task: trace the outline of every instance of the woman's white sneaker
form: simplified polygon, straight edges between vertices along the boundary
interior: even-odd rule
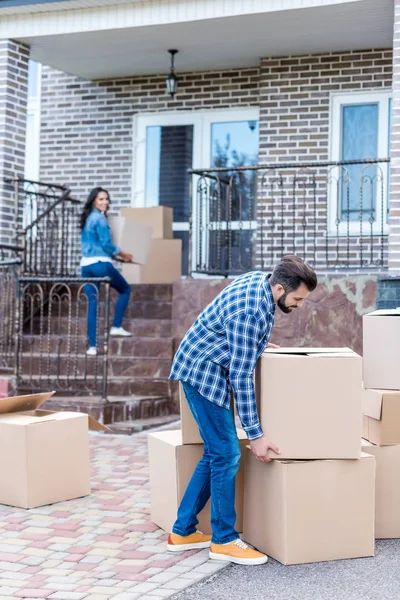
[[[97,348],[95,347],[89,347],[87,351],[86,350],[86,355],[89,356],[96,356],[97,354]]]
[[[126,330],[122,327],[111,327],[110,334],[112,336],[127,337],[131,337],[132,335],[131,333]]]

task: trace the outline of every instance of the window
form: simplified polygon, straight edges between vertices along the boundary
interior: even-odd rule
[[[389,158],[391,121],[391,100],[390,93],[386,91],[333,95],[331,109],[331,161],[348,161],[365,159]],[[329,214],[330,232],[338,231],[346,235],[348,222],[350,233],[360,232],[360,221],[367,227],[377,233],[387,226],[388,187],[389,171],[387,162],[374,165],[348,165],[341,168],[332,167],[328,192],[329,196]]]
[[[211,110],[137,115],[134,119],[134,135],[135,141],[133,175],[133,198],[131,203],[135,206],[150,206],[165,205],[173,208],[173,223],[174,237],[182,239],[183,247],[183,273],[187,274],[189,270],[189,227],[191,184],[196,188],[196,179],[187,173],[189,168],[232,167],[257,164],[259,143],[258,108],[231,110]],[[256,227],[255,192],[256,172],[242,174],[241,196],[233,194],[229,228],[235,231],[232,254],[235,261],[235,255],[251,268],[249,247],[253,231]],[[202,248],[212,250],[215,234],[217,215],[206,206],[201,209],[194,197],[192,217],[193,221],[191,258],[195,267],[197,242],[201,242]],[[197,226],[200,221],[199,210],[203,210],[202,219],[210,224],[210,229],[204,227],[201,235]],[[227,225],[228,215],[220,214],[218,220],[222,222],[222,230]]]

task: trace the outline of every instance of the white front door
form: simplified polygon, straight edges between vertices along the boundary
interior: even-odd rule
[[[258,109],[250,109],[197,111],[136,115],[134,122],[134,136],[135,140],[133,174],[133,192],[132,205],[137,207],[163,205],[172,207],[174,215],[173,220],[174,237],[182,239],[183,249],[183,274],[188,274],[189,234],[189,220],[191,205],[191,175],[187,173],[190,168],[200,169],[220,166],[233,167],[245,164],[257,164],[259,137],[258,128]],[[239,222],[239,216],[233,207],[234,219],[232,230]],[[212,231],[208,231],[205,241],[207,245],[211,242]],[[192,251],[193,262],[192,269],[196,268],[196,256]],[[195,248],[196,241],[195,234],[192,243]],[[193,191],[197,182],[193,181]],[[192,218],[196,219],[195,209]],[[196,231],[195,222],[192,233]]]

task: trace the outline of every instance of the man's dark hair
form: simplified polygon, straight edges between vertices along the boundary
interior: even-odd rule
[[[303,282],[310,292],[316,288],[317,284],[317,277],[313,269],[304,260],[297,256],[293,255],[285,255],[275,267],[269,280],[271,285],[281,284],[284,287],[286,294],[296,290]]]

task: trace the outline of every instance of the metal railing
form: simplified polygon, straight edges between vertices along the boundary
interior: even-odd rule
[[[22,261],[19,255],[21,248],[8,244],[0,244],[0,371],[5,372],[13,372],[14,368],[15,340],[16,297],[16,291],[17,279]]]
[[[16,312],[15,372],[17,389],[21,391],[36,391],[54,389],[62,393],[85,394],[100,394],[103,399],[107,399],[108,353],[110,289],[110,278],[75,278],[21,277],[18,282]],[[88,297],[84,290],[96,295],[97,307],[97,341],[98,355],[89,357],[86,352],[87,347]]]
[[[190,236],[195,258],[189,260],[194,272],[202,274],[229,276],[257,268],[264,270],[272,269],[282,255],[292,253],[300,255],[319,271],[333,271],[384,270],[387,265],[388,205],[389,185],[389,159],[373,159],[348,161],[276,164],[246,167],[191,170],[194,180],[194,190],[190,220]]]
[[[54,389],[62,393],[79,394],[100,394],[103,399],[107,399],[108,369],[108,329],[110,301],[110,278],[90,279],[75,277],[80,257],[79,223],[80,203],[70,197],[70,190],[64,186],[42,183],[16,177],[6,183],[14,186],[15,198],[15,244],[0,244],[0,370],[15,373],[17,391],[36,391]],[[87,341],[88,299],[85,288],[97,296],[97,348],[102,350],[95,356],[86,355]]]
[[[7,180],[8,185],[12,185],[14,189],[15,201],[15,245],[23,247],[22,262],[22,271],[23,275],[58,276],[63,277],[76,275],[76,270],[79,263],[80,249],[79,215],[81,210],[81,202],[70,197],[70,189],[64,186],[29,180],[17,176],[12,180]]]

